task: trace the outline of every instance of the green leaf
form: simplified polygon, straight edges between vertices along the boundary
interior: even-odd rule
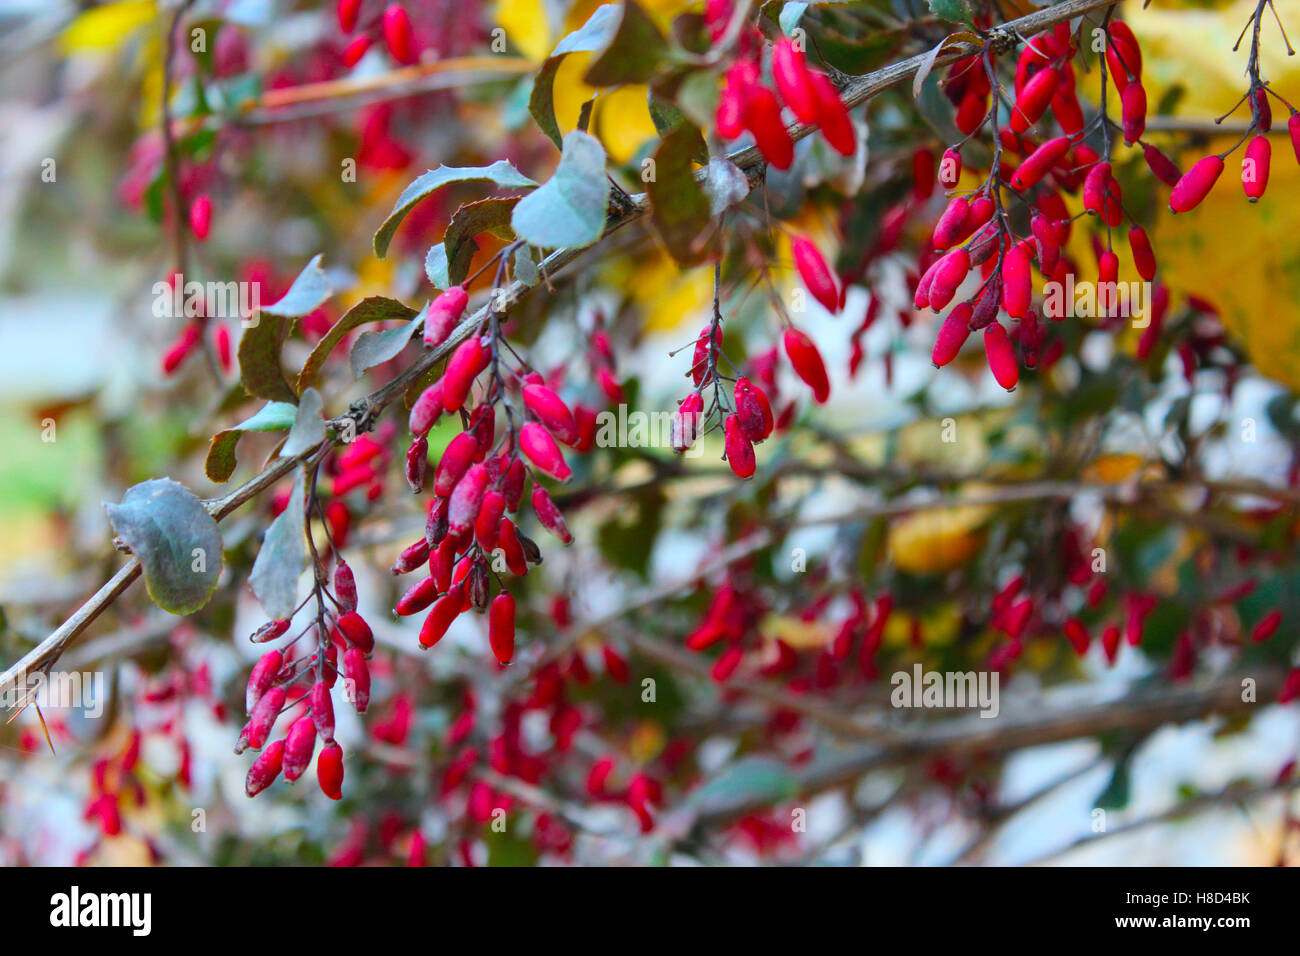
[[[221,431],[213,436],[205,464],[205,472],[210,481],[221,483],[229,479],[236,465],[236,448],[240,438],[245,432],[252,431],[264,432],[287,429],[293,425],[297,412],[294,404],[282,402],[269,402],[251,417],[239,425]]]
[[[930,10],[938,17],[953,22],[971,24],[973,19],[969,0],[928,0]]]
[[[306,561],[304,472],[300,466],[296,471],[292,491],[287,506],[268,528],[249,578],[250,585],[267,614],[273,619],[290,618],[297,606],[298,583]]]
[[[150,597],[159,607],[173,614],[191,614],[206,604],[216,586],[222,567],[222,540],[216,522],[201,501],[183,485],[165,478],[143,482],[128,489],[121,504],[104,503],[114,531],[140,560]]]
[[[250,395],[280,402],[296,403],[298,397],[286,380],[280,361],[280,352],[292,323],[291,319],[266,314],[264,309],[256,323],[246,329],[239,343],[238,354],[241,382]]]
[[[654,153],[655,175],[646,185],[651,207],[651,220],[657,234],[675,260],[682,265],[696,264],[707,257],[706,241],[712,236],[710,202],[695,176],[692,162],[698,130],[688,124],[682,124],[664,138]]]
[[[634,0],[622,0],[620,19],[612,37],[585,73],[585,82],[591,86],[604,87],[649,81],[669,51],[665,39],[649,16]]]
[[[553,176],[540,188],[521,199],[513,211],[512,224],[516,234],[531,244],[543,248],[580,247],[588,245],[600,238],[605,225],[610,186],[605,169],[605,151],[599,141],[586,133],[574,131],[564,138],[561,159]]]
[[[407,322],[415,316],[416,312],[397,300],[379,296],[370,296],[360,301],[341,317],[317,344],[306,361],[297,378],[297,388],[300,393],[306,388],[318,383],[320,371],[329,355],[348,334],[360,326],[371,323],[395,320]]]
[[[295,458],[321,443],[325,438],[326,432],[325,423],[322,417],[323,400],[315,388],[309,387],[301,395],[295,419],[288,436],[280,451],[280,457]]]
[[[701,133],[688,119],[681,109],[674,103],[656,94],[652,88],[648,94],[648,106],[651,117],[658,133],[663,137],[684,126],[691,131],[691,147],[690,158],[701,166],[709,161],[708,149]]]
[[[473,257],[479,246],[472,240],[482,232],[489,232],[507,241],[515,237],[510,229],[511,213],[522,196],[490,198],[460,206],[453,215],[444,234],[443,242],[444,254],[449,261],[448,278],[452,284],[459,284],[466,278]]]
[[[394,207],[375,234],[373,244],[376,257],[383,258],[399,225],[415,205],[443,186],[455,182],[490,182],[501,188],[534,188],[538,184],[522,174],[507,160],[499,160],[486,167],[460,167],[441,166],[422,175],[412,182],[399,196]]]
[[[582,27],[562,38],[536,75],[529,100],[529,110],[538,126],[557,146],[561,147],[561,137],[554,111],[553,92],[555,76],[565,56],[574,52],[593,52],[605,48],[615,36],[622,18],[620,8],[615,4],[604,4],[596,9]]]
[[[295,318],[307,315],[317,309],[327,301],[332,292],[329,282],[321,266],[322,255],[317,253],[294,281],[289,290],[282,298],[272,305],[262,307],[261,312],[287,318]]]
[[[361,335],[354,344],[350,356],[350,362],[354,378],[359,378],[370,368],[396,357],[407,345],[414,334],[422,325],[428,306],[405,325],[378,332],[367,332]]]
[[[756,804],[774,804],[794,797],[799,791],[798,779],[785,763],[774,758],[762,756],[748,756],[728,765],[689,795],[688,804],[697,812],[705,812],[734,806]]]

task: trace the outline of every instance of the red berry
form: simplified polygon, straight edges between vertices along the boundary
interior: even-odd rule
[[[507,592],[502,592],[493,600],[489,613],[489,642],[494,655],[500,664],[508,664],[513,657],[515,630],[515,599]]]
[[[411,23],[406,10],[399,4],[394,3],[388,5],[383,14],[383,30],[386,43],[391,54],[398,63],[409,64],[415,62]]]
[[[344,774],[342,749],[336,742],[330,741],[321,751],[317,761],[317,770],[318,782],[323,793],[332,800],[341,800],[341,790]]]
[[[813,391],[816,404],[824,404],[829,396],[829,381],[822,357],[813,341],[801,330],[790,328],[783,333],[783,344],[787,355],[795,372]]]
[[[1224,161],[1220,156],[1212,155],[1201,159],[1186,173],[1180,179],[1171,192],[1169,203],[1171,211],[1175,213],[1187,212],[1196,207],[1212,189],[1224,169]]]

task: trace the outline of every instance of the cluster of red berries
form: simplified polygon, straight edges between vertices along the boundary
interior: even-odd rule
[[[249,719],[241,731],[235,752],[250,749],[261,751],[248,771],[245,791],[252,797],[266,789],[283,771],[286,781],[295,782],[306,770],[316,752],[317,738],[324,744],[316,760],[319,787],[330,799],[340,800],[343,777],[343,750],[334,738],[335,722],[332,691],[341,673],[347,697],[358,714],[365,713],[370,701],[371,679],[367,661],[376,646],[370,626],[357,611],[357,591],[350,566],[340,556],[334,569],[331,599],[338,613],[325,612],[323,620],[312,623],[300,636],[311,634],[317,638],[315,650],[309,655],[294,659],[295,638],[285,648],[268,650],[252,668],[246,687],[245,708]],[[255,643],[266,643],[284,637],[292,622],[282,619],[264,623],[250,638]],[[284,737],[268,741],[282,713],[298,712]],[[327,639],[321,636],[321,624],[333,622]]]
[[[350,68],[358,62],[370,48],[374,26],[380,26],[385,43],[390,54],[396,62],[405,65],[417,62],[419,51],[415,39],[410,18],[405,8],[400,3],[389,3],[384,8],[378,24],[372,22],[368,27],[368,31],[355,36],[347,45],[342,55],[344,64]],[[343,33],[352,34],[357,30],[365,0],[338,0],[337,13],[339,26]]]
[[[763,84],[762,41],[757,29],[751,28],[742,34],[739,44],[740,54],[725,73],[715,116],[715,130],[723,139],[734,140],[747,131],[752,135],[765,160],[779,170],[789,169],[794,159],[794,144],[787,128],[783,105],[803,124],[816,124],[828,144],[839,153],[850,157],[856,149],[856,135],[852,121],[835,85],[826,74],[809,66],[803,50],[793,39],[781,38],[770,47],[769,65],[775,92]],[[707,4],[705,16],[716,35],[730,20],[731,2]]]

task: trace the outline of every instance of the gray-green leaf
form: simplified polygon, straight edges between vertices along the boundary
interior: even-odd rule
[[[298,604],[298,583],[306,560],[304,475],[301,466],[296,471],[292,492],[287,506],[268,528],[249,578],[250,585],[269,617],[273,619],[291,618]]]
[[[333,291],[321,266],[322,255],[317,253],[294,281],[287,293],[275,303],[261,308],[261,312],[286,318],[295,318],[307,315],[323,305]]]
[[[394,207],[375,234],[373,242],[375,253],[379,258],[383,258],[400,223],[415,205],[443,186],[455,182],[490,182],[501,188],[533,188],[538,184],[521,173],[508,161],[499,160],[486,167],[459,167],[442,166],[426,172],[411,183],[398,198]]]
[[[140,560],[150,597],[160,607],[173,614],[191,614],[206,604],[216,586],[222,567],[222,540],[216,522],[201,501],[184,486],[165,478],[142,482],[128,489],[121,504],[105,503],[108,517],[115,533]]]
[[[605,151],[599,141],[586,133],[575,131],[564,137],[561,160],[554,174],[542,187],[522,198],[513,210],[512,223],[515,233],[530,244],[543,248],[580,247],[588,245],[600,238],[605,225],[610,186],[605,169]]]
[[[281,457],[294,458],[320,444],[325,439],[325,423],[321,416],[323,401],[320,395],[314,387],[307,387],[300,397],[297,413],[289,434],[280,452]]]

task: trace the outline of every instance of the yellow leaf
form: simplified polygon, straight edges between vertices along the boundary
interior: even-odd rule
[[[1134,474],[1144,461],[1141,455],[1128,453],[1101,454],[1083,469],[1082,476],[1086,481],[1114,484],[1122,482]]]
[[[113,49],[125,41],[140,27],[152,21],[156,13],[155,0],[119,0],[84,11],[65,29],[59,39],[60,52],[66,56],[80,51]]]
[[[657,132],[650,115],[648,105],[648,87],[644,85],[628,85],[603,93],[598,100],[599,136],[611,158],[619,164],[630,160],[646,142],[656,137]]]
[[[961,566],[973,558],[981,548],[984,540],[983,525],[993,513],[992,507],[981,505],[962,505],[922,510],[896,520],[888,532],[888,542],[893,560],[898,569],[912,574],[930,574],[944,572]]]
[[[1285,134],[1285,113],[1275,105],[1273,156],[1268,190],[1258,204],[1247,203],[1239,183],[1241,149],[1228,158],[1224,173],[1212,192],[1195,210],[1175,216],[1165,211],[1151,234],[1163,281],[1174,291],[1203,296],[1222,310],[1223,321],[1262,374],[1300,391],[1300,319],[1290,304],[1300,299],[1300,262],[1294,237],[1300,229],[1300,207],[1292,200],[1300,186],[1300,172]],[[1249,47],[1249,36],[1237,53],[1231,52],[1232,41],[1255,8],[1254,0],[1239,0],[1220,10],[1139,9],[1137,4],[1126,3],[1125,15],[1144,49],[1144,85],[1153,104],[1170,85],[1181,84],[1187,92],[1179,107],[1180,116],[1214,118],[1230,109],[1247,88],[1243,72]],[[1300,95],[1300,57],[1287,57],[1275,22],[1266,16],[1261,39],[1261,72],[1279,93],[1294,103]],[[1278,0],[1277,9],[1285,24],[1300,23],[1300,0]],[[1232,147],[1235,137],[1218,137],[1204,145],[1202,155]],[[1250,116],[1245,108],[1233,115],[1238,119]]]
[[[805,621],[800,618],[786,615],[769,615],[760,623],[760,631],[766,640],[781,640],[794,649],[804,649],[824,647],[833,638],[833,632],[825,622],[813,621]]]
[[[712,270],[705,268],[681,269],[667,253],[656,247],[647,256],[634,260],[612,260],[607,276],[610,282],[643,304],[646,315],[643,327],[647,332],[664,332],[676,329],[687,321],[702,326],[712,300],[713,288]]]

